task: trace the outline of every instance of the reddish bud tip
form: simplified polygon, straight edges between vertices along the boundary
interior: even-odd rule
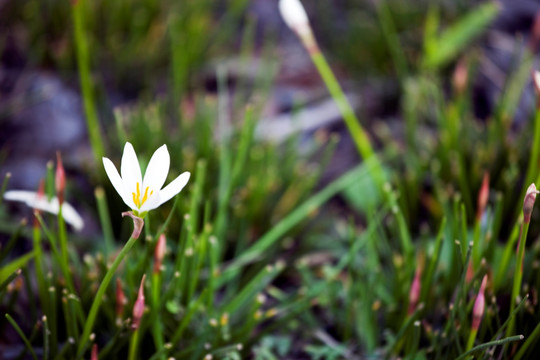
[[[40,199],[42,199],[45,195],[45,186],[44,179],[41,179],[39,183],[37,194],[37,198]],[[34,219],[33,224],[34,228],[39,228],[40,226],[39,222],[36,216],[34,216]],[[39,209],[34,209],[34,213],[40,214],[39,213]]]
[[[135,215],[130,211],[126,212],[123,212],[122,215],[123,217],[128,216],[132,218],[134,223],[134,228],[131,237],[136,239],[139,237],[144,225],[144,220],[141,218]]]
[[[60,206],[64,201],[65,181],[65,173],[60,152],[57,152],[57,163],[55,177],[55,184],[57,195],[59,202]]]
[[[133,317],[132,328],[134,329],[138,329],[141,320],[144,312],[145,303],[144,290],[144,282],[146,275],[147,274],[144,274],[141,281],[138,294],[137,299],[134,305],[133,312]]]
[[[97,344],[93,344],[91,354],[91,360],[98,360],[98,348]]]
[[[155,248],[154,259],[154,272],[156,273],[160,272],[161,267],[162,265],[162,261],[164,257],[166,249],[166,238],[164,234],[161,234],[159,238]]]
[[[479,221],[481,218],[486,208],[489,197],[489,173],[485,172],[480,190],[478,194],[477,203],[477,220]]]
[[[421,266],[418,266],[415,272],[415,275],[412,283],[411,286],[409,294],[409,303],[408,314],[411,315],[415,310],[417,306],[420,297],[421,283]]]
[[[466,64],[464,60],[460,60],[457,64],[453,74],[453,80],[452,78],[454,88],[456,92],[460,94],[464,93],[467,87],[468,79],[468,69]]]
[[[123,292],[121,280],[118,277],[116,280],[116,312],[117,318],[122,318],[125,304],[127,302],[124,291]]]
[[[477,297],[475,301],[473,309],[472,330],[476,331],[479,329],[482,318],[484,313],[485,305],[485,297],[484,293],[487,282],[487,274],[483,278]]]
[[[534,205],[536,199],[536,195],[540,192],[536,190],[536,186],[533,182],[528,188],[525,195],[523,207],[524,223],[529,223],[530,221]]]

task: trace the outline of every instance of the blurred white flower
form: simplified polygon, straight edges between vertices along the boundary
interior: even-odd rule
[[[20,190],[11,190],[4,193],[4,199],[12,201],[16,201],[23,202],[30,207],[35,209],[44,211],[58,215],[59,209],[59,201],[57,197],[52,197],[50,200],[45,196],[36,192]],[[84,223],[81,217],[73,207],[68,202],[63,202],[62,207],[62,215],[66,223],[72,225],[74,229],[78,231],[82,230]]]
[[[309,21],[307,15],[303,6],[299,0],[279,0],[279,9],[284,20],[288,27],[295,31],[301,32],[306,31],[306,27],[310,32],[309,27]]]
[[[135,215],[143,218],[149,210],[155,209],[179,193],[187,183],[190,177],[190,172],[184,172],[171,182],[165,188],[161,189],[168,175],[170,163],[170,157],[166,145],[162,146],[155,151],[149,162],[143,179],[137,157],[133,147],[128,141],[125,145],[121,162],[121,176],[118,172],[112,161],[104,157],[103,162],[106,172],[113,186],[122,198],[126,205],[130,207]]]

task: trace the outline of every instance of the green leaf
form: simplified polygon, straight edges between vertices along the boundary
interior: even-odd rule
[[[14,273],[20,268],[25,266],[28,261],[34,257],[34,252],[32,251],[18,258],[3,266],[0,270],[0,283],[3,283],[10,275]]]
[[[456,55],[472,42],[472,40],[483,32],[488,24],[494,19],[499,10],[499,6],[495,3],[486,3],[473,10],[467,14],[460,20],[441,33],[436,42],[431,39],[427,39],[429,46],[425,46],[425,56],[423,60],[423,65],[428,68],[438,68],[445,65],[449,62],[454,59]],[[427,18],[433,21],[432,17]],[[427,33],[431,34],[431,30]]]

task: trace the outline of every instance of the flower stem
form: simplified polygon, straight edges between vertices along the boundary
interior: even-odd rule
[[[137,239],[136,237],[131,237],[122,249],[105,275],[100,285],[91,307],[90,311],[81,336],[77,351],[77,358],[81,358],[86,347],[86,345],[96,318],[99,307],[103,299],[103,296],[116,270],[123,259],[132,247]]]
[[[139,330],[137,327],[132,334],[130,341],[130,345],[129,349],[128,360],[135,360],[136,358],[137,351],[139,340]]]
[[[164,348],[164,343],[162,326],[162,322],[158,318],[160,302],[161,276],[161,272],[154,272],[152,279],[152,303],[153,311],[155,318],[153,322],[152,329],[152,333],[156,346],[156,350],[159,351]],[[161,359],[165,359],[165,352],[157,358]]]
[[[96,110],[91,76],[90,61],[90,56],[88,46],[88,40],[84,23],[85,19],[84,1],[80,0],[78,1],[72,1],[72,14],[74,34],[76,49],[76,55],[79,73],[79,77],[83,98],[83,102],[89,137],[96,162],[99,163],[104,153],[102,139],[98,117]]]
[[[516,263],[516,267],[514,271],[514,277],[512,291],[512,295],[510,301],[510,308],[509,312],[512,312],[516,304],[516,300],[518,296],[521,285],[523,274],[523,262],[525,246],[529,225],[529,222],[524,221],[522,224],[521,232],[518,244],[518,247]],[[506,334],[508,336],[514,331],[515,319],[513,316],[507,328]]]

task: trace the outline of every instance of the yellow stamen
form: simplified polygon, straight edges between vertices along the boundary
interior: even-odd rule
[[[141,202],[140,191],[140,185],[138,181],[136,184],[136,193],[132,192],[133,197],[133,201],[137,208],[139,208],[145,203],[148,198],[148,193],[149,187],[146,187],[143,197]],[[150,191],[150,197],[153,193],[153,190]]]
[[[145,203],[148,197],[148,193],[149,187],[146,187],[145,191],[141,204],[141,206]]]

